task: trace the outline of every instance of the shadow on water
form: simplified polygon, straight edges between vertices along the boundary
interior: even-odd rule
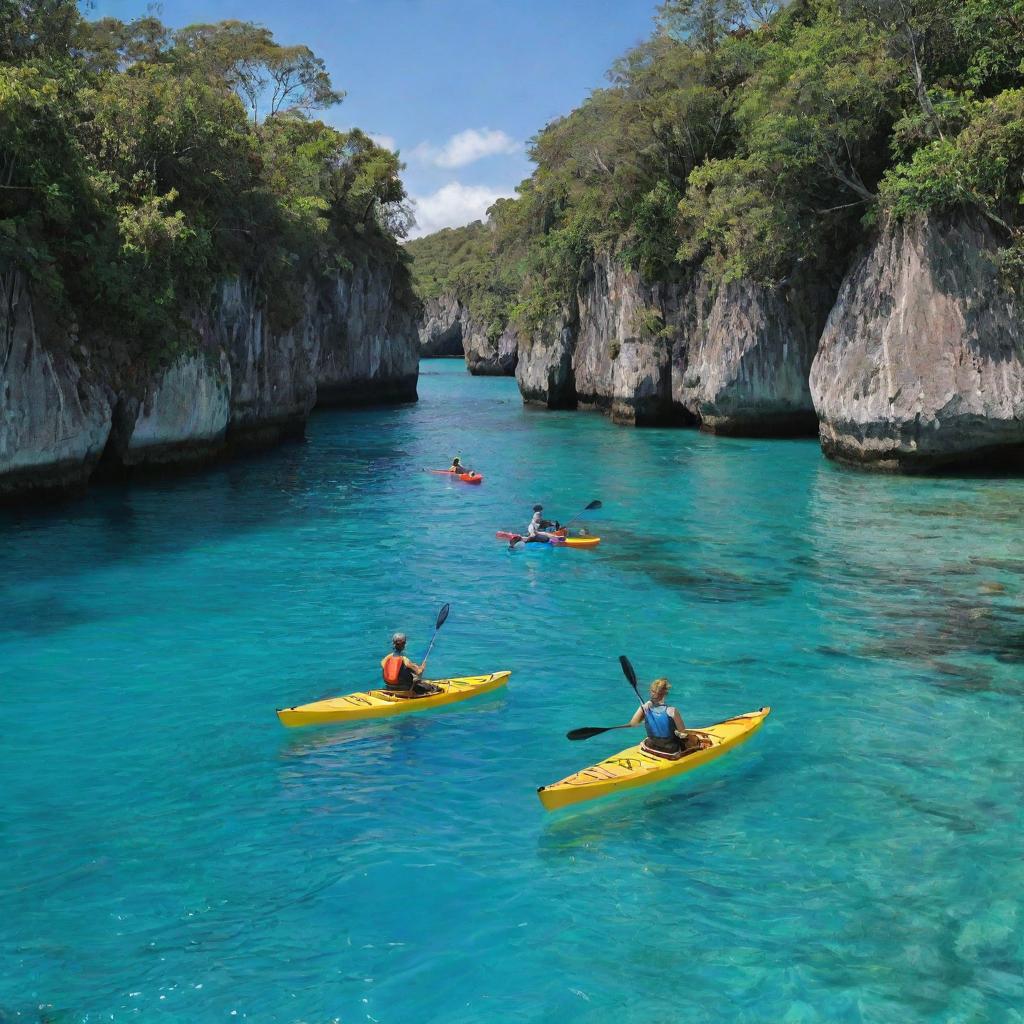
[[[97,622],[106,617],[101,610],[76,606],[59,597],[31,597],[21,600],[5,598],[4,614],[0,619],[0,636],[5,635],[32,638],[43,638],[65,630]]]
[[[462,720],[471,720],[473,716],[488,716],[504,710],[507,704],[507,694],[501,690],[495,690],[468,701],[411,715],[345,724],[341,723],[310,727],[306,729],[286,729],[286,738],[279,753],[282,758],[300,758],[330,750],[344,750],[356,743],[394,742],[396,738],[414,739],[407,727],[411,726],[413,733],[421,731],[432,718],[442,718],[457,712]]]
[[[316,412],[322,430],[313,440],[285,442],[278,447],[192,472],[163,478],[145,478],[129,483],[100,483],[77,501],[35,508],[14,508],[0,511],[0,530],[9,543],[17,542],[17,557],[0,561],[0,594],[7,590],[15,594],[25,579],[70,578],[114,565],[143,563],[150,559],[172,556],[248,533],[284,525],[295,528],[337,515],[347,507],[365,500],[374,487],[408,463],[408,455],[402,445],[403,419],[409,413],[403,407],[389,417],[375,410]]]
[[[659,822],[706,821],[729,815],[738,801],[748,807],[756,805],[758,787],[770,781],[779,769],[779,764],[755,749],[744,747],[686,777],[671,779],[647,789],[629,791],[547,814],[538,841],[538,855],[542,858],[562,859],[584,847],[599,849],[617,839],[635,840],[659,832]]]

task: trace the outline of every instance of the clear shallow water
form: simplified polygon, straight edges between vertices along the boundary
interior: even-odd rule
[[[425,362],[417,407],[315,416],[306,442],[197,476],[129,489],[104,489],[48,514],[5,515],[0,570],[0,1021],[379,1022],[901,1021],[1021,1022],[1024,1003],[1022,808],[1024,657],[1024,481],[887,479],[835,470],[812,443],[731,441],[677,431],[617,429],[597,415],[525,412],[512,380],[470,379],[456,362]],[[622,732],[570,745],[566,729],[624,721],[633,705],[614,658],[628,652],[644,678],[668,673],[686,719],[699,725],[768,703],[776,710],[751,744],[686,780],[558,816],[544,813],[533,790],[626,745]],[[416,657],[444,600],[453,606],[431,662],[432,675],[514,670],[507,694],[445,712],[347,728],[283,731],[273,708],[371,684],[392,629],[408,630]],[[504,550],[493,530],[524,527],[534,500],[565,518],[596,496],[606,505],[590,525],[605,538],[598,551]],[[458,447],[487,480],[475,489],[409,469],[437,465]]]

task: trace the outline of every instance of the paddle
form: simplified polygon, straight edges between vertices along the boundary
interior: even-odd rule
[[[608,731],[632,726],[628,723],[611,727],[585,727],[572,730],[566,734],[568,740],[584,740]],[[637,677],[634,669],[626,655],[621,655],[619,659],[623,672],[639,699],[641,708],[643,711],[645,703],[639,691]]]
[[[432,651],[438,632],[448,617],[450,609],[450,604],[446,603],[440,610],[437,618],[434,632],[427,651],[421,664],[424,670],[428,659]]]
[[[602,502],[595,499],[588,504],[583,511],[579,513],[567,522],[562,528],[566,528],[578,519],[581,518],[584,513],[588,511],[596,510],[602,507]]]

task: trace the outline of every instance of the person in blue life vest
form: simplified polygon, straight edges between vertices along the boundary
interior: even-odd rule
[[[415,663],[405,655],[407,639],[405,634],[398,632],[392,636],[392,651],[381,660],[382,676],[386,691],[397,696],[410,697],[417,697],[436,692],[436,688],[422,682],[421,678],[425,666]]]
[[[699,736],[687,734],[684,722],[677,708],[666,703],[671,683],[665,678],[657,678],[650,686],[650,700],[635,712],[628,724],[632,726],[645,725],[647,733],[644,746],[653,753],[665,756],[678,756],[693,749],[700,749],[703,744]]]

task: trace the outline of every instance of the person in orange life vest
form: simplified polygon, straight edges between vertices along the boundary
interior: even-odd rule
[[[383,679],[386,691],[407,696],[421,696],[434,691],[432,688],[422,683],[421,678],[424,666],[415,664],[405,654],[407,639],[404,633],[395,633],[392,639],[393,651],[382,659],[381,664]]]

